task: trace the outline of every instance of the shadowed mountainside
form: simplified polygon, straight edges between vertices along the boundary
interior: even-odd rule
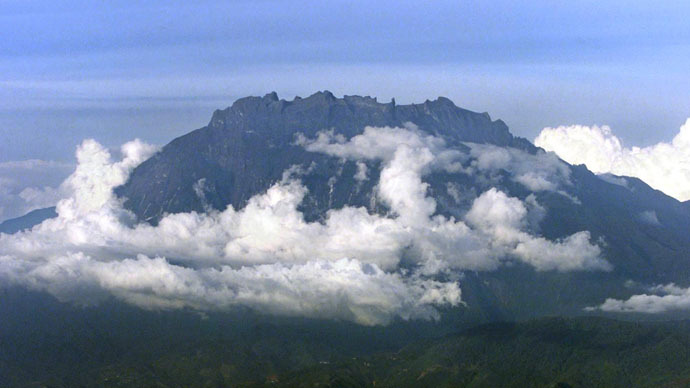
[[[26,214],[20,217],[6,220],[0,224],[0,233],[13,234],[26,229],[29,229],[47,219],[57,217],[56,209],[54,206],[49,208],[37,209]]]
[[[174,140],[161,151],[136,169],[127,183],[116,192],[127,199],[126,205],[141,219],[156,223],[163,214],[192,211],[205,211],[207,205],[222,210],[228,205],[241,208],[251,196],[263,192],[281,178],[283,172],[295,164],[308,166],[314,161],[319,169],[313,176],[313,180],[305,182],[311,194],[308,200],[314,203],[305,209],[308,216],[322,214],[327,208],[369,204],[369,198],[362,195],[352,195],[353,185],[342,184],[336,187],[336,199],[325,201],[324,188],[328,188],[327,181],[338,166],[330,157],[308,152],[295,143],[297,132],[312,138],[321,130],[331,130],[348,138],[361,133],[365,126],[399,127],[412,122],[425,132],[442,137],[453,144],[464,142],[486,143],[520,148],[533,152],[537,149],[526,140],[514,137],[501,120],[492,121],[489,116],[459,108],[446,98],[409,105],[383,104],[370,97],[348,96],[338,100],[328,91],[317,93],[307,98],[290,101],[280,100],[274,92],[263,97],[248,97],[238,100],[228,109],[215,111],[209,125]],[[205,195],[203,199],[198,196],[193,185],[204,178]],[[344,166],[346,170],[355,169],[353,165]]]

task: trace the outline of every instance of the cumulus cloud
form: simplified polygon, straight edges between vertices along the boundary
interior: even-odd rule
[[[649,289],[650,294],[633,295],[628,300],[608,299],[601,305],[597,307],[591,307],[587,310],[600,310],[610,312],[625,312],[646,313],[650,314],[661,313],[678,310],[686,310],[690,309],[690,288],[682,288],[672,283],[667,285],[658,285]]]
[[[395,318],[437,318],[436,306],[456,306],[462,303],[458,270],[493,270],[506,261],[521,261],[539,270],[608,270],[610,266],[584,231],[558,241],[550,241],[526,232],[526,226],[544,212],[533,196],[525,203],[493,188],[477,198],[463,220],[436,215],[436,201],[428,195],[424,176],[434,171],[472,173],[469,154],[447,147],[442,139],[423,134],[413,127],[401,128],[370,128],[349,140],[326,131],[314,139],[299,138],[297,142],[312,152],[321,152],[358,162],[380,161],[381,171],[375,194],[390,207],[390,215],[370,214],[366,208],[345,207],[328,211],[323,221],[307,222],[298,208],[308,191],[299,179],[300,168],[286,170],[282,180],[250,199],[244,208],[167,215],[155,226],[138,222],[113,193],[113,189],[125,182],[132,169],[156,150],[138,140],[124,145],[120,161],[113,161],[109,152],[93,140],[86,140],[77,151],[78,166],[62,186],[69,194],[57,203],[58,218],[48,220],[28,231],[12,235],[0,235],[0,284],[18,284],[47,291],[66,301],[94,303],[108,294],[145,308],[170,308],[223,309],[244,306],[268,313],[348,320],[367,325],[384,324]],[[197,190],[203,196],[203,180],[199,180]]]
[[[526,206],[518,198],[511,198],[502,192],[493,188],[478,197],[466,217],[468,222],[479,231],[487,236],[494,249],[498,249],[500,254],[511,255],[541,271],[550,270],[566,271],[586,269],[609,271],[612,267],[608,262],[601,259],[601,251],[599,247],[590,243],[590,232],[583,231],[569,236],[559,241],[550,241],[544,238],[533,236],[523,231],[528,221]]]
[[[610,264],[602,259],[599,247],[590,243],[589,232],[580,232],[555,243],[523,231],[531,218],[540,218],[544,210],[532,196],[528,202],[536,214],[530,215],[526,206],[518,198],[512,198],[494,188],[476,198],[464,221],[435,215],[436,201],[426,193],[428,185],[422,181],[423,176],[437,170],[470,174],[476,171],[508,170],[515,179],[534,191],[558,190],[560,186],[570,184],[568,167],[552,154],[542,152],[533,156],[519,150],[471,143],[469,154],[447,147],[443,139],[421,133],[415,126],[409,125],[405,128],[365,128],[363,133],[348,140],[331,132],[322,132],[312,141],[299,137],[298,142],[308,150],[358,161],[376,159],[383,160],[381,179],[377,188],[379,196],[397,216],[396,221],[408,227],[412,234],[412,247],[417,248],[425,266],[436,269],[441,267],[480,270],[495,269],[505,258],[515,258],[533,266],[538,270],[611,270]],[[533,181],[523,177],[532,177],[541,184],[535,185]]]
[[[584,164],[595,173],[609,173],[640,178],[651,186],[681,201],[690,200],[690,119],[688,119],[670,144],[662,142],[652,146],[643,148],[637,147],[625,148],[608,126],[584,126],[578,125],[544,129],[535,140],[536,145],[557,154],[571,164]]]
[[[266,313],[349,320],[366,325],[386,323],[395,315],[405,319],[438,317],[431,304],[456,304],[461,296],[457,285],[416,278],[406,280],[398,273],[386,273],[374,265],[361,263],[355,260],[343,259],[332,261],[315,260],[304,264],[287,266],[281,263],[244,267],[237,269],[226,266],[195,269],[172,264],[164,258],[150,258],[140,254],[137,258],[109,261],[100,261],[81,253],[52,257],[42,265],[19,271],[7,271],[16,261],[0,257],[0,271],[8,272],[4,277],[11,282],[30,285],[35,288],[48,291],[66,301],[78,300],[82,303],[97,303],[104,295],[102,290],[107,290],[121,299],[144,308],[175,308],[188,307],[207,310],[227,309],[236,306],[247,306]]]
[[[99,295],[112,295],[146,308],[172,308],[185,306],[204,309],[220,309],[243,305],[269,313],[345,319],[364,324],[382,324],[394,318],[432,318],[438,315],[432,305],[460,304],[460,289],[455,282],[443,282],[395,269],[410,238],[393,219],[368,214],[364,208],[347,208],[330,214],[325,223],[307,223],[297,208],[306,192],[305,188],[287,172],[285,178],[263,194],[254,196],[243,210],[232,209],[207,214],[185,213],[166,216],[156,227],[135,223],[133,215],[122,208],[121,203],[112,193],[113,188],[125,182],[129,172],[152,152],[152,148],[140,142],[127,143],[123,148],[121,161],[113,162],[108,151],[93,141],[85,141],[77,151],[77,170],[63,183],[71,195],[57,204],[58,217],[47,221],[32,230],[14,235],[0,235],[0,274],[4,284],[21,284],[48,291],[65,300],[87,303]]]

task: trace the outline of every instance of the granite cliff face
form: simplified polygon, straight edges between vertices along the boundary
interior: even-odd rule
[[[223,209],[228,205],[240,208],[253,195],[264,191],[282,176],[283,171],[294,165],[308,166],[315,161],[317,168],[305,181],[310,193],[305,210],[307,217],[314,217],[331,207],[342,207],[345,203],[360,206],[369,204],[371,187],[354,192],[352,182],[338,181],[332,191],[328,183],[333,171],[344,167],[345,174],[356,167],[351,163],[341,166],[332,158],[306,151],[295,143],[297,132],[311,138],[323,130],[331,130],[348,138],[362,132],[364,126],[399,127],[407,123],[414,123],[423,131],[444,138],[450,145],[465,142],[482,143],[519,148],[533,153],[537,149],[527,140],[514,137],[501,120],[492,121],[488,114],[475,113],[455,106],[450,100],[442,97],[422,104],[396,105],[394,101],[383,104],[370,97],[348,96],[338,100],[328,91],[317,93],[307,98],[290,101],[280,100],[274,92],[265,96],[242,98],[226,109],[215,111],[209,125],[174,140],[164,147],[162,151],[136,169],[127,184],[118,190],[118,195],[127,198],[126,204],[140,219],[155,223],[163,214],[190,211],[203,211],[209,206],[216,209]],[[336,193],[328,198],[323,189]],[[204,196],[197,195],[202,188]]]

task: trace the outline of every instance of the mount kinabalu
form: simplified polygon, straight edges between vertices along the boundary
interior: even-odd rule
[[[451,309],[445,314],[459,314],[461,320],[470,322],[521,318],[551,314],[582,314],[585,307],[599,305],[607,298],[625,299],[632,295],[648,292],[651,285],[675,283],[685,287],[690,274],[690,208],[634,178],[594,175],[583,166],[571,166],[520,138],[514,137],[502,121],[492,121],[488,114],[480,114],[459,108],[446,98],[410,105],[380,103],[370,97],[348,96],[340,99],[327,92],[319,92],[307,98],[290,101],[280,100],[276,94],[239,99],[229,108],[214,113],[209,125],[174,140],[136,168],[116,193],[140,221],[156,224],[165,214],[194,211],[203,212],[225,209],[229,205],[239,210],[255,195],[263,193],[282,178],[286,171],[299,167],[299,179],[307,190],[299,209],[308,221],[323,221],[329,210],[346,206],[365,207],[369,213],[387,214],[391,211],[376,195],[383,161],[374,158],[356,161],[312,150],[304,144],[327,131],[330,140],[345,141],[365,132],[365,127],[407,127],[443,140],[446,147],[468,156],[458,172],[437,169],[423,175],[427,194],[435,200],[435,214],[462,219],[479,196],[493,187],[534,207],[538,217],[528,220],[530,233],[555,241],[587,230],[613,270],[560,272],[556,269],[540,270],[516,260],[493,271],[477,272],[466,270],[461,274],[462,299],[467,307]],[[0,226],[0,231],[13,231],[35,221],[20,219]],[[467,174],[467,168],[482,169],[482,174]],[[44,218],[54,216],[54,211],[49,211]]]
[[[519,320],[536,316],[598,314],[585,308],[600,305],[608,298],[623,299],[672,282],[685,288],[690,274],[690,202],[681,203],[633,178],[593,174],[583,166],[571,166],[522,139],[512,136],[503,122],[459,108],[444,97],[418,105],[381,104],[369,97],[336,98],[326,92],[285,102],[274,94],[238,100],[231,108],[215,112],[209,125],[172,141],[133,170],[153,149],[140,143],[116,162],[94,140],[86,140],[77,151],[78,167],[63,187],[74,192],[58,204],[0,224],[0,386],[289,386],[311,384],[326,386],[504,386],[675,386],[687,381],[688,322],[624,323],[589,316],[581,319],[547,318],[520,324],[494,323],[459,332],[478,323]],[[427,302],[449,297],[462,297],[428,310]],[[55,218],[27,232],[9,236],[48,218]],[[569,244],[574,235],[587,236],[584,244]],[[527,244],[532,255],[522,257],[517,247]],[[520,242],[509,250],[501,239]],[[381,258],[393,258],[394,269]],[[477,240],[462,240],[468,233]]]
[[[254,195],[264,192],[291,167],[300,166],[304,169],[301,180],[308,190],[300,209],[308,220],[321,220],[328,210],[348,205],[366,207],[370,212],[385,213],[389,210],[377,200],[375,192],[381,162],[367,161],[368,180],[355,179],[359,167],[355,162],[306,150],[297,140],[299,136],[314,138],[320,131],[330,131],[346,140],[362,132],[366,126],[397,127],[413,124],[419,131],[442,138],[450,146],[466,152],[480,144],[531,155],[542,155],[543,151],[524,139],[513,136],[501,120],[492,121],[489,116],[459,108],[446,98],[409,105],[381,103],[370,97],[348,96],[340,99],[327,92],[319,92],[307,98],[296,98],[292,101],[280,100],[274,92],[265,96],[242,98],[226,109],[215,111],[209,125],[174,140],[134,170],[126,184],[115,191],[126,200],[125,205],[141,219],[155,224],[166,213],[223,209],[229,205],[239,209]],[[435,172],[426,175],[427,191],[437,202],[436,213],[461,218],[477,196],[493,187],[522,200],[532,195],[545,210],[544,217],[531,228],[546,238],[556,240],[586,229],[602,249],[603,256],[613,265],[613,271],[581,272],[537,271],[523,264],[515,264],[495,271],[463,274],[462,295],[468,307],[461,313],[474,320],[508,319],[559,313],[581,313],[586,306],[598,305],[607,297],[624,298],[647,289],[651,284],[684,283],[690,274],[690,212],[687,205],[654,190],[636,178],[597,177],[583,166],[572,166],[562,163],[569,182],[557,189],[543,189],[549,184],[523,171],[523,177],[537,179],[531,186],[518,182],[508,166],[483,179],[461,173]]]

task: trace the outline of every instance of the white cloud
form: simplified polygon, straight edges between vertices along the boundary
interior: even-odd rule
[[[306,139],[302,134],[298,134],[296,143],[305,147],[308,151],[324,153],[346,159],[359,161],[364,160],[382,160],[387,163],[396,156],[396,152],[401,149],[414,150],[428,152],[434,155],[421,168],[425,174],[430,168],[442,169],[452,172],[463,171],[462,162],[468,156],[458,150],[447,147],[445,142],[442,138],[422,133],[413,123],[406,123],[404,128],[378,127],[365,127],[363,133],[348,140],[332,131],[323,131],[318,134],[316,139]]]
[[[361,162],[357,162],[356,167],[357,165],[357,170],[354,176],[354,179],[361,182],[367,180],[368,178],[368,168],[366,164],[366,163],[359,161]]]
[[[69,194],[57,204],[58,217],[44,222],[27,232],[0,236],[0,276],[5,284],[10,282],[48,291],[63,299],[87,304],[107,293],[145,308],[173,308],[185,306],[201,309],[223,309],[245,305],[268,313],[351,320],[363,324],[383,324],[395,318],[436,318],[435,305],[461,305],[457,270],[495,270],[503,261],[520,260],[539,270],[605,270],[611,268],[584,231],[555,242],[525,232],[527,224],[544,213],[533,196],[526,204],[493,188],[476,199],[465,221],[435,215],[436,201],[428,195],[424,175],[437,170],[470,173],[464,166],[471,156],[446,147],[444,141],[410,128],[366,128],[363,134],[349,140],[324,132],[313,140],[301,138],[298,142],[311,151],[323,152],[360,162],[379,160],[382,166],[376,194],[392,209],[389,215],[370,214],[365,208],[346,207],[328,211],[323,222],[307,222],[298,208],[307,191],[299,180],[300,168],[288,169],[281,180],[266,191],[251,198],[243,209],[166,215],[157,226],[138,224],[111,190],[126,181],[129,172],[156,149],[138,141],[123,145],[122,160],[113,162],[109,152],[93,140],[86,140],[77,151],[78,166],[62,186]],[[198,190],[203,194],[203,184],[198,181]],[[440,273],[446,281],[435,280]],[[405,256],[405,269],[400,265]]]
[[[648,289],[654,294],[648,294],[632,295],[628,300],[608,299],[600,306],[587,308],[589,311],[598,309],[603,311],[612,312],[630,312],[654,314],[655,313],[662,313],[677,310],[686,310],[690,309],[690,288],[681,288],[672,283],[667,285],[659,285]]]
[[[423,134],[409,124],[406,128],[365,128],[364,132],[347,141],[331,132],[322,132],[312,141],[300,137],[298,142],[310,150],[354,160],[381,159],[384,163],[378,188],[378,196],[399,216],[395,219],[412,230],[413,248],[418,248],[424,264],[436,269],[444,265],[449,268],[483,270],[496,268],[505,257],[514,257],[533,266],[538,270],[611,270],[610,264],[601,258],[601,250],[589,242],[591,236],[586,232],[580,232],[555,243],[523,232],[530,218],[526,207],[521,201],[495,189],[491,189],[476,199],[466,217],[469,224],[435,215],[436,201],[426,195],[428,185],[421,180],[423,176],[435,170],[469,173],[480,171],[508,170],[519,183],[523,177],[535,177],[542,185],[524,185],[533,190],[558,190],[561,186],[570,184],[568,167],[552,154],[542,152],[536,155],[530,155],[519,150],[485,145],[469,144],[471,150],[469,155],[447,147],[442,139]],[[536,218],[542,217],[543,210],[532,196],[530,203]],[[469,161],[471,168],[462,167]]]
[[[612,184],[627,188],[630,188],[626,179],[609,173],[605,173],[597,175],[599,178],[604,181]]]
[[[140,254],[136,259],[101,261],[80,253],[51,258],[41,265],[8,271],[17,261],[0,256],[0,276],[11,282],[30,285],[37,289],[48,291],[64,300],[94,303],[104,296],[103,289],[124,300],[147,309],[187,307],[210,310],[228,309],[237,306],[246,306],[266,313],[349,320],[366,325],[382,324],[397,316],[407,319],[437,317],[438,313],[432,308],[432,304],[458,304],[460,299],[460,290],[455,283],[444,283],[417,278],[404,278],[398,273],[386,273],[374,265],[347,259],[332,261],[317,260],[298,265],[268,264],[234,269],[229,266],[194,269],[172,264],[162,258],[150,258]]]
[[[520,184],[531,191],[554,191],[566,196],[571,197],[563,190],[572,184],[570,180],[570,170],[568,166],[551,153],[540,151],[533,155],[517,149],[500,147],[487,144],[476,144],[468,143],[471,149],[470,154],[472,158],[471,167],[479,171],[489,172],[504,171],[509,173],[512,180]],[[578,201],[572,198],[576,203]]]
[[[306,223],[297,208],[307,190],[289,174],[264,194],[253,197],[244,209],[205,214],[185,213],[166,216],[156,228],[147,224],[132,225],[133,218],[112,194],[112,189],[125,181],[130,170],[153,150],[139,141],[123,146],[123,161],[111,162],[109,152],[93,141],[85,141],[77,152],[78,166],[64,184],[71,194],[57,204],[58,218],[46,221],[29,232],[0,236],[2,261],[0,271],[4,280],[46,290],[64,299],[84,303],[84,297],[110,293],[127,301],[147,308],[164,307],[226,308],[237,305],[245,305],[271,313],[347,319],[364,324],[382,324],[397,316],[404,318],[434,318],[437,314],[431,304],[460,304],[460,290],[456,282],[441,283],[417,274],[404,275],[395,269],[410,238],[393,219],[368,214],[364,208],[348,208],[330,213],[325,223]],[[185,264],[173,265],[160,254]]]
[[[648,210],[650,211],[645,211],[641,213],[640,214],[640,219],[645,222],[654,225],[661,225],[660,221],[658,219],[656,212],[652,210]]]
[[[557,154],[571,164],[584,164],[594,173],[609,173],[640,178],[651,186],[681,201],[690,200],[690,119],[688,119],[671,143],[661,143],[645,148],[634,147],[625,148],[608,126],[563,126],[556,128],[545,128],[535,140],[536,145]]]
[[[35,159],[30,159],[28,160],[12,161],[0,162],[0,171],[15,170],[38,170],[53,169],[70,168],[74,166],[70,163],[54,161],[50,161]]]
[[[613,267],[606,261],[601,259],[601,251],[599,247],[590,243],[590,233],[585,231],[576,233],[559,241],[550,241],[544,238],[533,236],[523,231],[528,221],[527,209],[520,199],[509,197],[504,193],[495,189],[491,189],[483,194],[475,201],[466,218],[470,225],[488,236],[493,248],[499,250],[499,254],[511,255],[541,271],[551,270],[564,271],[580,270],[584,269],[609,271]]]

